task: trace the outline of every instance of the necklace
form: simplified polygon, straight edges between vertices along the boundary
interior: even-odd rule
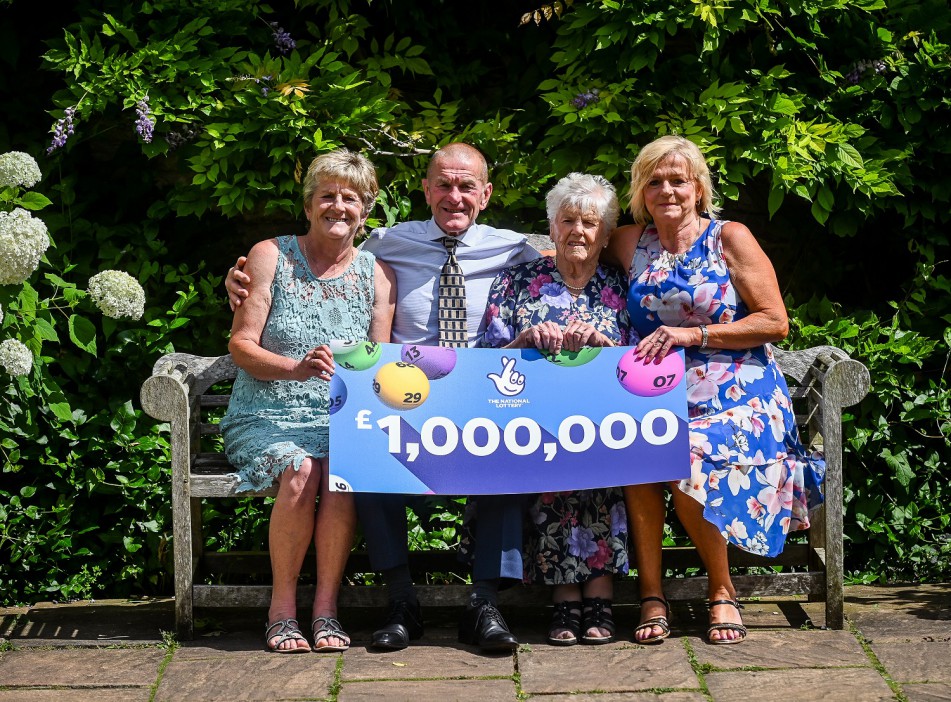
[[[575,293],[579,293],[583,292],[586,288],[587,282],[583,285],[579,287],[574,286],[568,283],[566,278],[557,267],[557,256],[554,260],[555,267],[559,274],[562,279],[563,286]]]
[[[693,243],[689,245],[687,251],[679,253],[672,253],[665,248],[661,242],[661,251],[658,257],[658,264],[662,267],[672,270],[676,264],[683,264]],[[702,218],[698,218],[697,223],[697,234],[693,241],[694,243],[702,234]]]
[[[309,251],[309,247],[305,244],[302,248],[306,262],[314,275],[319,279],[328,279],[336,277],[348,268],[354,257],[354,248],[351,246],[346,260],[338,271],[330,272],[341,263],[335,262],[330,265],[319,275],[314,272],[314,265]]]

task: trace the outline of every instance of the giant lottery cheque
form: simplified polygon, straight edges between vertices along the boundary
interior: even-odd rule
[[[337,370],[330,384],[330,483],[335,491],[456,495],[531,493],[597,488],[682,479],[689,476],[690,455],[683,351],[669,354],[662,362],[646,364],[636,358],[634,347],[587,348],[554,356],[531,349],[459,349],[414,345],[361,342],[333,342]]]

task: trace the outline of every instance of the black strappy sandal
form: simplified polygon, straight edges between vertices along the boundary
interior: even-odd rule
[[[730,622],[721,622],[711,624],[707,631],[707,640],[709,644],[722,645],[739,644],[746,639],[748,632],[747,628],[742,624],[738,624]],[[712,639],[711,634],[717,630],[730,630],[740,633],[740,637],[733,639]],[[736,608],[738,611],[744,608],[742,604],[735,600],[721,600],[708,601],[707,606],[711,610],[714,606],[723,605],[730,605]]]
[[[546,639],[549,644],[556,646],[570,646],[578,643],[581,630],[581,619],[582,603],[577,601],[566,601],[555,603],[548,635]],[[552,635],[558,630],[569,630],[573,635],[569,638],[557,638]]]
[[[611,614],[612,600],[594,597],[596,598],[582,598],[583,609],[581,629],[582,633],[582,643],[590,645],[600,645],[614,642],[616,628]],[[602,637],[587,636],[587,631],[593,628],[600,628],[608,631],[610,636]]]
[[[642,607],[645,602],[655,601],[662,603],[665,608],[666,615],[653,617],[640,623],[634,630],[635,636],[638,631],[648,630],[656,627],[661,629],[662,633],[658,635],[650,636],[644,639],[639,640],[634,636],[634,642],[641,644],[659,644],[670,635],[671,630],[669,624],[670,608],[668,603],[664,598],[655,596],[648,596],[640,600]]]

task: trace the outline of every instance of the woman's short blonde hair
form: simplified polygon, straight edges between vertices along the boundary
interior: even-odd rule
[[[700,213],[705,212],[713,216],[719,215],[719,208],[714,205],[716,194],[713,187],[709,168],[701,151],[694,143],[681,136],[675,135],[666,135],[651,142],[642,148],[632,165],[631,173],[630,210],[635,222],[645,225],[651,218],[645,207],[643,191],[661,162],[673,154],[680,157],[687,163],[688,175],[693,178],[700,190],[697,206]]]
[[[620,207],[614,186],[602,176],[573,172],[559,180],[546,196],[546,209],[549,223],[553,224],[562,209],[572,209],[584,213],[591,211],[596,212],[600,219],[602,231],[610,233],[615,229],[620,211]]]
[[[345,183],[359,193],[363,204],[362,214],[366,215],[372,209],[379,192],[375,168],[370,160],[361,154],[344,149],[339,149],[316,157],[309,166],[303,182],[303,195],[305,206],[309,207],[311,199],[320,182],[325,181],[336,181]]]

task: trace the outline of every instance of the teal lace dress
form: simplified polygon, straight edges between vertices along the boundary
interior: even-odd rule
[[[226,454],[240,477],[239,491],[264,489],[271,486],[276,476],[290,465],[297,471],[306,457],[326,457],[329,449],[328,383],[317,378],[306,381],[260,381],[239,369],[227,413],[220,423]],[[277,238],[279,253],[272,289],[272,306],[260,340],[263,348],[286,357],[302,358],[308,350],[334,339],[358,340],[367,339],[374,297],[374,255],[362,251],[339,277],[320,280],[312,273],[294,235]]]

